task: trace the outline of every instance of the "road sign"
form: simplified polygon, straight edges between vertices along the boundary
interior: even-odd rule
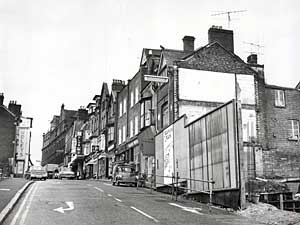
[[[162,76],[146,75],[144,75],[144,80],[147,81],[162,83],[167,83],[169,79],[168,77]]]

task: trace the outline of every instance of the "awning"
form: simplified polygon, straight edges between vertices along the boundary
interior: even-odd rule
[[[151,127],[149,127],[144,130],[138,135],[138,139],[140,144],[140,147],[143,153],[143,155],[148,156],[154,156],[155,152],[154,134],[154,133]]]

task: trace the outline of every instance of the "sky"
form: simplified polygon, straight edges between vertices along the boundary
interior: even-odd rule
[[[250,52],[259,52],[258,62],[265,65],[265,77],[266,83],[290,87],[295,87],[300,80],[298,73],[298,59],[297,54],[300,50],[300,13],[300,2],[296,0],[263,0],[230,0],[226,1],[214,0],[205,1],[201,0],[187,0],[181,1],[167,0],[11,0],[0,0],[0,92],[4,93],[4,102],[7,106],[10,100],[15,100],[22,105],[23,116],[33,117],[31,152],[33,161],[41,159],[42,135],[50,129],[50,122],[54,115],[59,115],[61,104],[65,103],[65,108],[76,110],[92,101],[93,96],[100,93],[103,81],[110,85],[113,79],[129,80],[137,72],[143,48],[154,48],[159,49],[160,44],[166,48],[183,49],[182,39],[186,34],[196,37],[195,44],[196,48],[207,45],[207,31],[213,24],[234,30],[235,53],[245,61]],[[243,12],[231,14],[231,22],[229,28],[226,14],[215,16],[211,15],[221,12],[247,10]],[[254,45],[264,46],[259,48]]]

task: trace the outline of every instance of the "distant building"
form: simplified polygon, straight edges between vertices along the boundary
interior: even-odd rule
[[[30,160],[30,147],[31,135],[30,128],[32,128],[32,118],[22,116],[21,105],[16,103],[16,101],[10,101],[10,102],[7,108],[4,104],[4,96],[2,92],[0,95],[0,172],[6,175],[8,175],[12,173],[16,176],[23,176],[25,171],[27,171],[29,166],[32,164]]]
[[[77,110],[68,110],[64,108],[64,104],[62,104],[60,114],[59,116],[53,116],[53,119],[50,124],[50,129],[47,133],[43,134],[42,160],[41,165],[43,166],[47,164],[56,164],[63,165],[64,161],[65,143],[65,137],[68,130],[76,118]]]

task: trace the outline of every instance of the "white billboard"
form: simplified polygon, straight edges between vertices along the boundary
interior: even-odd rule
[[[172,177],[174,170],[174,151],[173,128],[173,124],[163,131],[163,142],[164,160],[164,184],[171,184],[172,182]]]
[[[195,70],[179,68],[179,98],[182,99],[199,101],[216,102],[227,102],[235,98],[235,76],[234,74],[215,72],[199,70]]]
[[[237,74],[235,79],[235,74],[231,73],[227,73],[215,72],[200,70],[193,70],[189,69],[179,68],[179,99],[190,100],[212,102],[217,102],[224,103],[236,98],[241,101],[242,104],[255,104],[255,96],[254,75],[249,75]]]

